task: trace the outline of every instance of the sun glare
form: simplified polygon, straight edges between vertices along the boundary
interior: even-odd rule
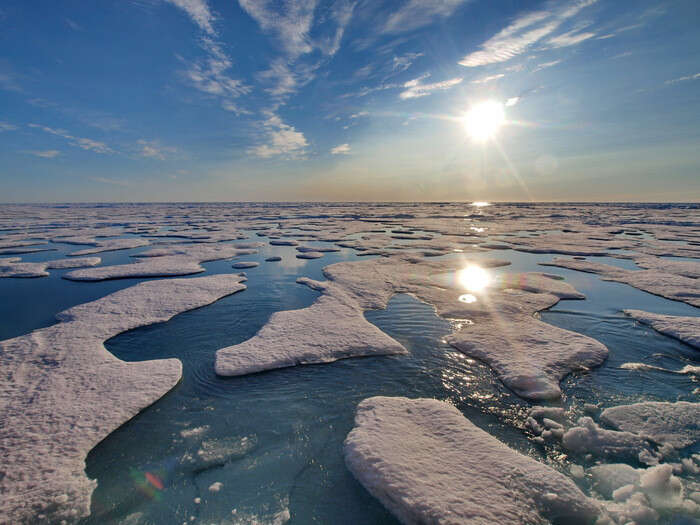
[[[505,120],[504,104],[493,100],[489,100],[478,104],[472,107],[464,116],[464,124],[467,134],[474,140],[478,142],[485,142],[494,137]]]
[[[491,278],[489,272],[477,265],[470,265],[458,271],[457,278],[458,283],[465,289],[471,292],[480,292],[490,284]]]

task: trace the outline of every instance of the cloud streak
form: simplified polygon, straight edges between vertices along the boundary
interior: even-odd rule
[[[428,84],[423,84],[422,81],[430,76],[428,73],[417,78],[407,82],[402,86],[406,89],[400,93],[399,96],[402,100],[422,97],[430,95],[435,91],[441,91],[449,89],[461,83],[464,79],[459,77]]]
[[[164,0],[167,2],[179,8],[184,11],[201,30],[211,36],[215,36],[216,34],[213,25],[215,19],[206,1],[204,0]]]
[[[454,12],[456,8],[463,4],[467,0],[409,0],[400,8],[388,17],[382,32],[396,34],[414,30],[427,25],[437,18],[445,18],[450,16]]]
[[[54,158],[60,155],[60,151],[56,150],[45,150],[41,151],[37,150],[31,150],[25,152],[31,155],[42,158]]]
[[[112,154],[116,152],[104,143],[88,138],[74,136],[62,129],[56,129],[36,124],[29,124],[28,126],[35,129],[39,129],[45,132],[68,140],[70,144],[79,148],[101,154]]]
[[[578,14],[584,8],[593,4],[597,0],[580,0],[563,8],[560,7],[551,11],[538,11],[525,14],[516,19],[495,35],[483,43],[478,50],[467,55],[458,63],[466,67],[475,67],[507,61],[529,50],[533,45],[554,33],[562,23]],[[594,33],[577,33],[569,32],[559,36],[550,38],[548,42],[549,47],[562,47],[575,44],[594,36]]]

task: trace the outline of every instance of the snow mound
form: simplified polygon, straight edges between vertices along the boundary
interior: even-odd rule
[[[432,399],[374,397],[365,400],[358,406],[354,428],[345,440],[345,460],[349,469],[365,488],[378,499],[403,523],[478,524],[488,525],[556,522],[570,524],[593,523],[599,514],[598,504],[585,496],[571,480],[556,470],[510,448],[469,421],[452,405]]]

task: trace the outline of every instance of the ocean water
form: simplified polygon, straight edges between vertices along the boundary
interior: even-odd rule
[[[183,379],[171,392],[106,438],[87,457],[86,472],[99,483],[92,500],[92,514],[83,524],[266,523],[296,523],[371,524],[396,523],[395,519],[353,479],[343,463],[343,440],[353,426],[354,409],[362,399],[376,395],[438,398],[455,404],[468,418],[514,448],[565,471],[571,459],[583,463],[582,458],[563,458],[558,445],[536,446],[518,426],[530,404],[511,393],[487,366],[460,353],[442,342],[451,329],[450,321],[437,317],[432,307],[406,295],[396,295],[385,310],[366,311],[365,318],[408,347],[410,355],[348,359],[329,364],[294,367],[234,378],[218,378],[213,371],[215,350],[251,338],[275,312],[309,306],[319,294],[295,282],[300,275],[322,280],[322,268],[337,261],[362,259],[348,248],[316,260],[296,260],[294,247],[264,246],[257,255],[234,258],[261,262],[259,267],[246,270],[248,289],[196,310],[180,314],[168,322],[132,330],[110,339],[105,346],[120,359],[131,361],[176,357],[184,363]],[[697,351],[626,318],[620,311],[628,307],[678,315],[699,315],[695,308],[645,293],[623,284],[601,281],[596,275],[537,265],[554,257],[499,249],[469,258],[505,258],[513,264],[492,272],[537,271],[559,274],[586,296],[586,300],[566,300],[540,315],[543,321],[594,337],[608,346],[611,355],[602,367],[565,378],[560,405],[582,413],[584,403],[598,403],[601,408],[641,400],[696,400],[697,377],[672,372],[697,362]],[[9,321],[0,326],[0,340],[52,324],[56,312],[132,285],[143,279],[129,279],[92,283],[73,282],[60,278],[67,270],[52,270],[50,277],[35,279],[0,279],[0,296],[13,299],[0,303],[0,315]],[[24,260],[48,260],[82,248],[74,245],[50,244],[58,250],[22,256]],[[125,263],[145,248],[98,254],[105,264]],[[230,260],[205,263],[207,274],[234,272]],[[589,259],[636,270],[632,261],[607,257]],[[621,368],[626,363],[643,363],[657,368],[640,370]],[[281,255],[282,262],[263,262],[270,255]],[[218,491],[209,490],[213,483],[222,483]]]

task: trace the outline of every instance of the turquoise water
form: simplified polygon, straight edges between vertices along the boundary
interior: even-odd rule
[[[122,360],[146,360],[177,356],[184,364],[183,381],[166,396],[106,438],[87,457],[87,474],[99,481],[92,502],[93,515],[84,524],[139,523],[170,524],[194,520],[198,523],[271,523],[288,511],[292,523],[374,524],[397,522],[357,483],[344,466],[341,444],[353,425],[354,409],[361,400],[374,395],[434,397],[451,401],[474,422],[514,448],[564,469],[557,445],[535,446],[516,425],[530,405],[508,391],[486,365],[466,357],[441,341],[450,331],[450,322],[436,317],[433,308],[405,295],[394,296],[386,310],[365,312],[367,319],[404,344],[410,355],[351,359],[330,364],[295,367],[235,378],[219,378],[213,373],[214,351],[252,337],[275,311],[300,308],[311,305],[318,293],[294,282],[299,275],[322,279],[322,267],[337,261],[358,259],[350,248],[309,262],[296,259],[294,247],[264,247],[258,254],[234,259],[260,261],[260,267],[246,270],[248,289],[200,309],[184,313],[167,322],[130,331],[107,341],[106,347]],[[674,400],[694,398],[695,377],[656,370],[645,371],[621,369],[623,363],[640,362],[671,370],[697,362],[697,351],[640,325],[620,313],[624,307],[681,315],[699,315],[695,308],[642,292],[626,285],[601,281],[596,275],[537,265],[553,256],[503,250],[473,256],[509,259],[513,264],[493,272],[540,271],[559,274],[588,297],[583,301],[563,301],[540,316],[547,322],[589,335],[607,344],[611,356],[603,366],[589,373],[575,373],[565,380],[562,404],[580,412],[584,403],[599,403],[601,407],[645,399]],[[12,321],[1,325],[2,340],[52,323],[55,312],[134,284],[136,279],[81,284],[59,278],[66,271],[54,269],[47,279],[0,279],[0,295],[16,299],[1,305],[0,314]],[[60,250],[23,256],[23,260],[47,260],[81,248],[74,245],[52,245]],[[131,255],[148,248],[98,254],[107,265],[128,262]],[[232,272],[230,260],[204,263],[208,273]],[[633,269],[626,260],[598,257],[590,259]],[[155,476],[157,484],[144,484],[145,472]],[[282,262],[262,262],[271,255],[281,255]],[[216,481],[223,484],[217,493],[207,489]]]

